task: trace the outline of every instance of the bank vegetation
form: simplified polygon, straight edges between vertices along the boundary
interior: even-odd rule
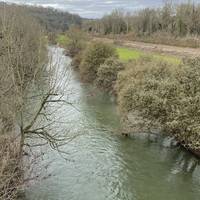
[[[190,59],[184,59],[182,62],[173,64],[161,59],[154,59],[148,56],[141,56],[140,58],[130,61],[122,62],[116,53],[116,48],[112,45],[101,42],[102,43],[91,41],[88,46],[85,42],[86,48],[81,50],[77,55],[82,55],[77,64],[80,71],[81,78],[85,81],[89,82],[108,92],[116,97],[118,106],[122,119],[122,121],[127,132],[138,132],[158,130],[160,133],[169,135],[177,139],[182,145],[198,154],[200,150],[200,120],[199,116],[200,110],[200,101],[199,97],[200,91],[200,58]],[[72,58],[76,59],[76,55]]]
[[[0,200],[13,200],[17,198],[19,191],[24,189],[28,180],[34,180],[39,177],[40,171],[36,174],[32,174],[33,165],[36,161],[33,159],[41,155],[34,155],[34,148],[49,144],[52,149],[59,151],[59,146],[64,144],[70,138],[53,130],[53,126],[56,126],[56,118],[52,117],[54,110],[48,111],[49,106],[53,103],[53,108],[58,109],[56,106],[58,102],[60,108],[62,104],[72,105],[67,100],[62,98],[62,89],[58,81],[62,79],[61,74],[58,68],[59,62],[48,55],[46,31],[44,27],[42,27],[37,18],[33,18],[26,7],[21,6],[1,4],[0,9]],[[62,82],[62,86],[67,88],[67,83]]]
[[[15,199],[18,190],[23,183],[23,165],[22,158],[25,139],[22,132],[24,120],[22,116],[27,89],[31,82],[37,78],[41,72],[43,66],[46,59],[46,45],[43,31],[39,24],[28,15],[24,9],[14,6],[1,6],[0,9],[0,88],[0,156],[0,200]]]

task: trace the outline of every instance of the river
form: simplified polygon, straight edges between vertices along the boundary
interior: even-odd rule
[[[67,73],[71,73],[70,77],[69,86],[73,92],[69,97],[76,105],[76,109],[68,107],[61,113],[62,117],[62,121],[66,121],[65,126],[68,126],[72,133],[80,134],[63,148],[68,153],[67,160],[64,159],[54,151],[48,150],[45,159],[50,160],[54,160],[47,170],[47,171],[53,175],[34,184],[26,190],[26,199],[29,200],[200,200],[200,167],[196,166],[194,170],[189,169],[195,159],[192,155],[180,148],[166,148],[159,142],[150,141],[144,137],[127,138],[120,135],[115,130],[120,129],[120,121],[116,107],[108,95],[96,89],[90,85],[83,84],[76,73],[70,70],[70,58],[64,56],[62,49],[53,47],[49,50],[53,52],[53,55],[61,60],[60,64],[69,69]]]

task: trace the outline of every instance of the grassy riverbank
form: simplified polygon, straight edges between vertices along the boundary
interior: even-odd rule
[[[69,38],[64,34],[58,34],[56,37],[56,43],[60,45],[61,46],[66,47],[69,42]]]
[[[119,109],[124,124],[128,131],[148,131],[152,129],[156,129],[173,137],[177,138],[179,142],[189,149],[199,151],[200,147],[200,135],[198,130],[200,130],[200,118],[197,116],[200,111],[199,95],[200,91],[198,75],[200,72],[200,63],[198,58],[194,59],[188,59],[183,61],[179,58],[174,56],[164,55],[157,53],[146,53],[142,51],[123,47],[117,47],[104,43],[96,41],[89,44],[87,48],[81,49],[79,53],[73,56],[74,60],[79,54],[78,70],[79,68],[82,79],[89,82],[94,83],[99,87],[116,96]],[[109,52],[108,54],[104,52]]]
[[[165,61],[172,64],[181,64],[181,59],[175,56],[169,55],[164,55],[157,53],[150,53],[135,49],[131,48],[123,47],[117,47],[117,51],[120,60],[125,61],[136,60],[142,57],[146,56],[158,61]]]
[[[143,51],[139,49],[126,47],[122,45],[112,45],[115,47],[120,60],[123,62],[128,62],[128,61],[140,59],[142,57],[148,57],[151,59],[158,61],[165,61],[171,64],[181,64],[182,60],[180,57],[172,55],[156,52],[151,52]],[[58,44],[63,47],[65,47],[69,46],[70,42],[70,37],[66,34],[59,34],[58,36],[57,34],[56,40],[57,44]],[[91,42],[88,37],[87,40],[89,44]]]

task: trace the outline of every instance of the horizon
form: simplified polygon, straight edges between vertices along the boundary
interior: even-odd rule
[[[155,8],[162,7],[166,1],[164,0],[110,0],[58,0],[3,0],[5,1],[0,1],[2,2],[19,4],[24,5],[35,6],[39,6],[53,8],[58,10],[70,12],[70,13],[77,14],[84,18],[100,18],[104,15],[111,13],[114,9],[123,9],[123,10],[128,12],[132,12],[143,9],[147,7]],[[175,4],[179,4],[184,2],[188,2],[188,0],[173,0],[175,1],[171,1]],[[191,2],[197,3],[200,3],[200,0],[195,0]]]

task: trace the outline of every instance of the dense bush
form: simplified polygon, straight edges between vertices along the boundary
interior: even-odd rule
[[[100,68],[99,66],[97,74],[96,85],[101,88],[102,88],[108,92],[110,92],[115,93],[114,88],[117,78],[118,72],[124,69],[124,64],[121,62],[116,58],[110,58],[106,60],[104,64],[100,65]]]
[[[83,79],[84,80],[89,81],[93,81],[96,79],[97,75],[98,69],[102,63],[103,64],[105,61],[105,60],[111,57],[117,57],[117,53],[115,48],[112,46],[111,45],[98,42],[94,42],[90,44],[84,53],[82,62],[81,63],[80,68],[80,72]]]
[[[76,70],[80,68],[80,65],[82,61],[83,57],[83,50],[78,53],[73,57],[71,65],[72,65],[75,70],[76,68]]]
[[[143,118],[146,126],[155,126],[175,136],[184,144],[188,147],[194,149],[200,149],[200,77],[200,59],[194,59],[196,60],[191,60],[180,66],[174,66],[164,63],[157,62],[157,63],[151,61],[145,62],[138,61],[131,64],[122,72],[119,75],[117,86],[119,108],[126,116],[131,113]]]

